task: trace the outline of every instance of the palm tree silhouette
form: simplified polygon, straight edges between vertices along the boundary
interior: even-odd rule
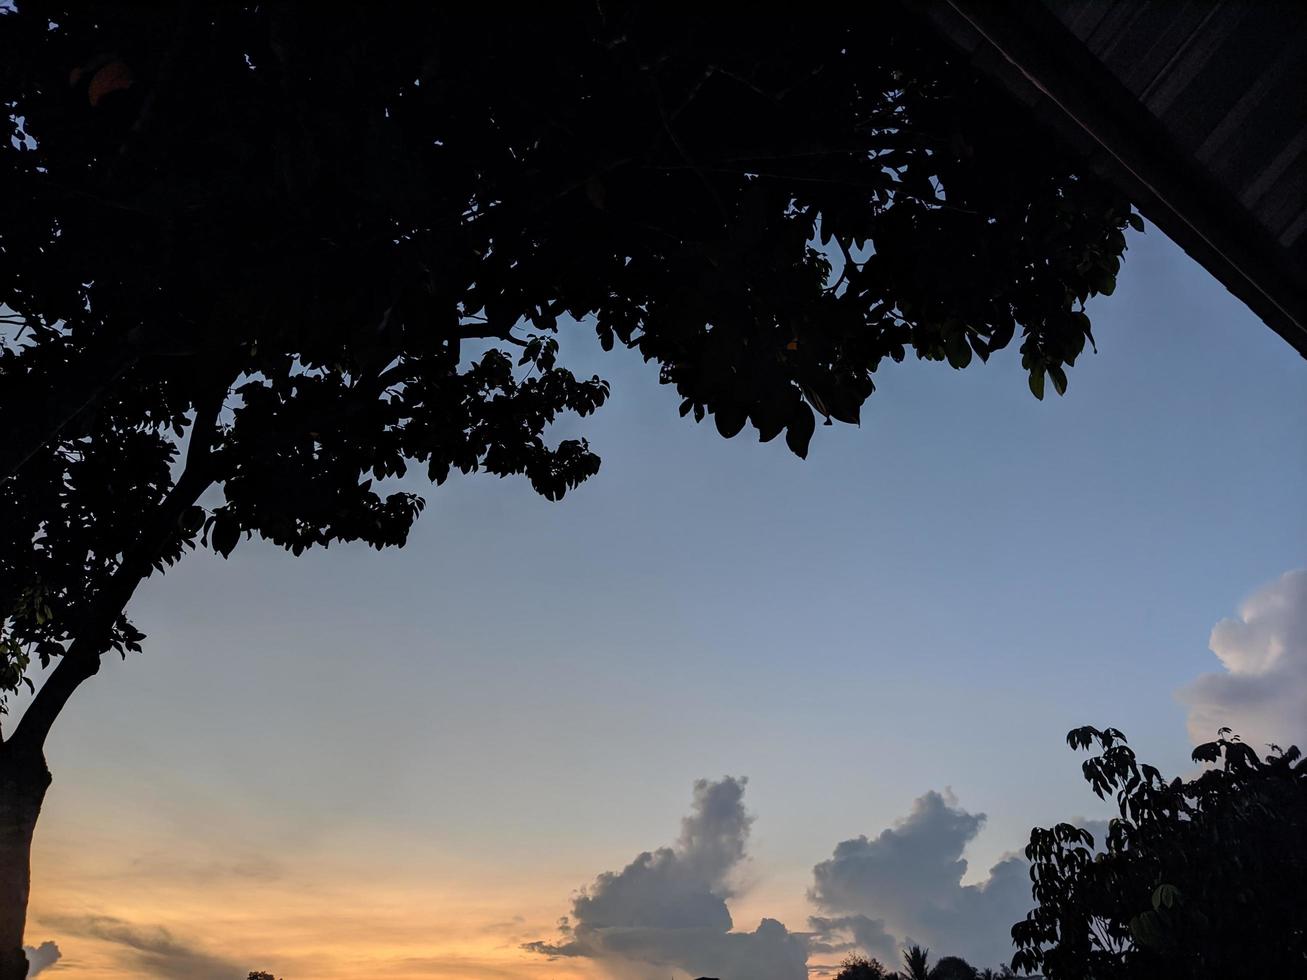
[[[905,980],[929,980],[929,949],[913,944],[903,950],[903,958],[905,973]]]

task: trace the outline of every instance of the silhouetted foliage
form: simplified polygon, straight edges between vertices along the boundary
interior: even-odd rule
[[[903,977],[907,980],[929,980],[930,975],[929,962],[929,950],[915,944],[907,947],[902,951],[903,961]]]
[[[201,545],[225,555],[254,534],[296,553],[342,540],[401,546],[424,501],[391,482],[416,465],[438,485],[453,471],[525,476],[537,492],[556,500],[599,469],[585,440],[549,438],[557,418],[594,412],[609,396],[602,379],[575,377],[560,358],[559,338],[583,319],[605,347],[634,347],[681,396],[681,410],[733,437],[746,426],[806,456],[817,416],[856,424],[881,361],[914,354],[961,368],[1008,345],[1017,333],[1032,393],[1066,389],[1066,372],[1091,336],[1084,300],[1113,290],[1131,208],[981,80],[968,64],[896,6],[876,5],[874,18],[665,16],[655,5],[576,4],[533,17],[506,10],[425,4],[19,3],[0,15],[0,95],[8,108],[9,138],[0,142],[0,479],[0,694],[18,689],[34,663],[57,665],[0,756],[25,774],[24,806],[39,806],[48,779],[40,753],[53,719],[107,650],[137,651],[143,638],[124,612],[140,581]]]
[[[849,954],[841,964],[840,972],[836,974],[834,980],[888,980],[892,976],[878,960],[857,954]]]
[[[945,956],[939,960],[929,973],[929,980],[977,980],[977,970],[959,956]]]
[[[21,3],[3,18],[3,84],[13,140],[0,148],[8,200],[0,226],[5,261],[0,297],[14,326],[0,347],[0,402],[6,430],[5,533],[0,565],[7,688],[15,689],[33,655],[46,665],[82,636],[89,651],[135,649],[142,637],[121,614],[136,581],[202,542],[225,555],[253,533],[295,552],[340,540],[402,545],[423,501],[380,486],[418,462],[437,484],[453,470],[525,475],[539,492],[557,499],[599,467],[583,439],[547,443],[548,426],[565,411],[588,415],[608,397],[602,380],[576,378],[558,362],[559,318],[592,318],[605,347],[621,341],[655,361],[698,419],[711,412],[727,437],[750,422],[765,441],[784,432],[793,452],[807,453],[814,413],[855,423],[880,360],[913,351],[960,367],[1007,344],[1018,326],[1033,388],[1050,375],[1058,390],[1090,332],[1081,301],[1112,286],[1131,211],[987,89],[958,58],[891,9],[871,23],[762,17],[665,21],[641,7],[521,20],[498,15],[450,20],[434,6],[193,5],[170,10],[132,3],[91,8]],[[852,255],[837,289],[814,235]],[[201,507],[199,493],[217,484],[224,500]]]
[[[835,980],[978,980],[985,975],[992,979],[1000,976],[991,971],[981,974],[960,957],[948,956],[943,958],[932,968],[929,964],[929,950],[913,944],[903,950],[903,972],[890,971],[876,959],[857,954],[850,954],[841,964],[840,972],[835,975]]]
[[[272,973],[264,971],[251,971],[248,975],[247,980],[277,980]]]
[[[1165,779],[1155,767],[1139,763],[1120,731],[1085,727],[1068,734],[1072,748],[1098,747],[1102,753],[1083,763],[1084,774],[1099,797],[1114,793],[1120,816],[1113,818],[1101,854],[1088,831],[1066,824],[1033,831],[1027,849],[1037,908],[1013,928],[1016,970],[1041,971],[1051,980],[1114,980],[1289,977],[1307,975],[1307,769],[1297,748],[1273,748],[1264,759],[1224,728],[1216,741],[1194,749],[1193,760],[1213,766],[1192,779]]]

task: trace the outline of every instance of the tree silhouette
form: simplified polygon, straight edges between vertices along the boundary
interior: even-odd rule
[[[607,383],[568,371],[558,342],[583,320],[605,346],[634,347],[681,396],[680,410],[732,437],[746,426],[806,456],[817,418],[856,424],[880,362],[910,353],[961,368],[1007,346],[1017,334],[1032,393],[1066,390],[1066,372],[1092,336],[1083,301],[1113,288],[1132,211],[903,9],[877,5],[874,18],[666,17],[655,5],[573,5],[536,18],[483,7],[216,3],[81,5],[17,0],[0,15],[0,84],[11,131],[0,143],[0,433],[0,693],[31,684],[34,665],[52,669],[0,754],[0,980],[21,976],[30,840],[50,776],[42,752],[51,724],[107,651],[137,651],[143,638],[125,612],[141,582],[202,545],[226,555],[253,534],[296,553],[342,540],[401,546],[424,501],[386,483],[417,465],[438,485],[453,471],[525,476],[539,493],[556,500],[599,469],[584,439],[549,440],[549,426],[563,414],[589,415],[607,399]]]
[[[929,980],[978,980],[978,971],[959,956],[945,956],[939,960],[929,973]]]
[[[905,980],[929,980],[930,976],[929,963],[929,950],[918,945],[914,944],[903,949],[903,963]]]
[[[1115,980],[1285,977],[1307,975],[1307,779],[1307,768],[1297,748],[1272,748],[1265,759],[1223,728],[1216,741],[1194,749],[1193,760],[1213,765],[1195,778],[1166,780],[1156,768],[1138,762],[1121,731],[1086,727],[1072,731],[1067,740],[1075,749],[1097,746],[1101,753],[1083,763],[1084,774],[1098,796],[1115,795],[1119,816],[1112,820],[1101,853],[1095,854],[1092,835],[1069,824],[1033,830],[1026,853],[1031,862],[1037,908],[1011,930],[1018,949],[1012,966],[1019,971],[1040,971],[1051,980]]]
[[[842,962],[840,971],[835,975],[835,980],[889,980],[891,975],[878,960],[855,954],[851,954]]]

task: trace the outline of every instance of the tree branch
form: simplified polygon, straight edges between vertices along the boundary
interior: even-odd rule
[[[689,169],[698,177],[718,211],[723,223],[730,221],[725,205],[713,184],[708,178],[703,170],[691,156],[673,129],[672,124],[673,119],[668,114],[655,78],[651,73],[650,83],[664,132]],[[699,80],[682,106],[677,109],[677,116],[688,105],[711,72]]]
[[[81,630],[36,694],[5,747],[16,754],[39,755],[54,721],[78,686],[99,671],[101,655],[109,649],[113,626],[143,579],[151,572],[156,554],[177,529],[178,520],[212,483],[211,451],[229,380],[225,381],[205,403],[197,406],[183,471],[170,492],[149,517],[134,545],[125,553],[117,569],[94,602]]]
[[[11,403],[6,408],[5,415],[26,419],[10,428],[0,449],[0,480],[8,479],[44,446],[56,438],[73,420],[100,400],[111,386],[137,362],[139,352],[134,346],[125,344],[110,356],[88,352],[69,380],[45,398],[43,407],[32,406],[32,393],[24,391],[20,381],[12,399],[27,402],[20,413],[20,406]]]
[[[460,331],[455,335],[458,340],[487,339],[501,340],[521,347],[527,347],[527,341],[513,336],[507,331],[500,331],[487,330],[483,331]]]

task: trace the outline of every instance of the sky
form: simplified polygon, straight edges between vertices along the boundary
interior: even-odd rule
[[[857,946],[890,961],[908,939],[988,965],[1008,954],[1006,928],[1028,908],[1021,851],[1032,825],[1106,817],[1063,738],[1075,725],[1117,726],[1164,773],[1190,772],[1189,749],[1227,723],[1258,741],[1303,742],[1307,733],[1307,400],[1307,362],[1152,227],[1132,238],[1116,294],[1090,301],[1099,353],[1085,352],[1065,397],[1031,398],[1014,350],[962,372],[934,363],[886,364],[859,427],[819,427],[808,460],[677,417],[677,398],[636,355],[604,352],[580,327],[563,331],[562,357],[613,382],[613,400],[593,418],[561,423],[558,436],[586,435],[604,460],[600,474],[558,504],[535,497],[524,482],[472,476],[425,491],[429,506],[402,552],[336,547],[296,559],[258,542],[242,542],[228,560],[200,553],[142,587],[130,611],[148,637],[144,653],[109,661],[58,722],[46,752],[55,777],[36,835],[28,938],[43,976],[101,980],[131,977],[239,978],[257,968],[294,980],[367,977],[799,979]]]

